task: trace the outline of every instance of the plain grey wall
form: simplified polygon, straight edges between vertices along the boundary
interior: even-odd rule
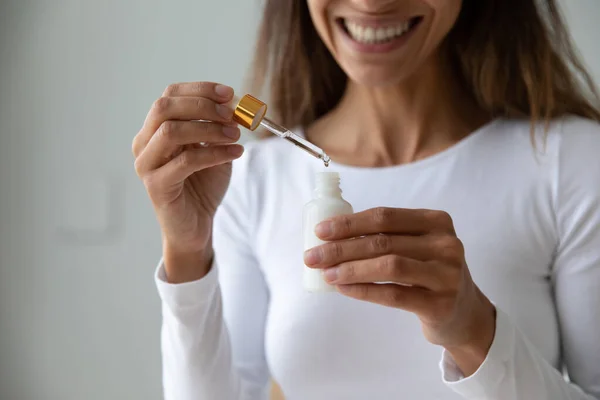
[[[209,1],[205,0],[101,0],[93,1],[71,0],[0,0],[0,398],[4,400],[159,399],[161,395],[159,341],[160,311],[152,276],[160,251],[159,233],[147,198],[133,171],[130,144],[150,105],[168,83],[179,81],[216,80],[240,89],[249,59],[258,15],[258,0]],[[567,0],[567,12],[576,39],[596,79],[600,80],[600,52],[598,48],[600,4],[597,0]]]
[[[0,180],[0,400],[161,399],[159,340],[160,308],[153,284],[153,271],[160,254],[160,235],[144,190],[133,169],[131,142],[142,123],[149,107],[169,83],[180,81],[215,80],[241,89],[251,53],[259,12],[259,0],[208,1],[204,0],[53,0],[0,0]]]

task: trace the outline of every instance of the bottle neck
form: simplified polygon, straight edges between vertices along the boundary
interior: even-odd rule
[[[317,175],[315,187],[313,194],[315,198],[341,198],[342,194],[342,191],[340,187],[340,181],[338,173],[321,173]]]
[[[342,196],[342,190],[338,187],[321,187],[317,186],[314,190],[313,194],[315,199],[316,198],[341,198]]]

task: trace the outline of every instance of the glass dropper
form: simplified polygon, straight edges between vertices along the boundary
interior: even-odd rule
[[[234,97],[231,103],[234,111],[233,120],[251,131],[253,131],[261,126],[276,135],[292,143],[318,159],[322,160],[326,168],[331,161],[329,156],[321,149],[300,136],[266,118],[267,105],[258,99],[246,93],[242,98]]]

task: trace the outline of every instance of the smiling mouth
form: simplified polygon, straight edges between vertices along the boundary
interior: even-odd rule
[[[362,24],[359,22],[344,18],[339,18],[337,22],[345,32],[352,40],[361,44],[381,44],[390,43],[404,36],[415,29],[423,19],[422,15],[408,19],[405,21],[374,26]]]

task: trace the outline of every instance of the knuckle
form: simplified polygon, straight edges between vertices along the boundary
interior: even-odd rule
[[[169,120],[162,123],[159,129],[159,134],[164,140],[169,141],[174,141],[175,137],[180,129],[181,123],[178,121]]]
[[[453,238],[448,235],[440,235],[436,237],[435,244],[438,249],[444,249],[453,247],[455,243],[454,238]]]
[[[393,212],[391,208],[385,207],[378,207],[373,210],[373,220],[378,227],[386,226],[391,217],[392,212]]]
[[[202,81],[198,82],[195,82],[192,84],[193,90],[199,94],[205,94],[213,91],[211,86],[213,86],[207,82]]]
[[[178,156],[178,163],[180,168],[185,169],[189,168],[190,167],[194,164],[194,153],[188,150],[183,152]]]
[[[343,247],[340,243],[332,243],[325,249],[324,250],[324,254],[326,259],[338,259],[342,258],[343,254],[344,254]]]
[[[196,99],[196,106],[199,111],[202,111],[207,110],[207,104],[208,100],[204,98],[200,97]]]
[[[430,260],[426,261],[424,266],[427,271],[427,279],[432,289],[437,290],[444,290],[453,284],[448,279],[448,275],[447,273],[448,269],[446,265],[443,265],[436,261]]]
[[[369,285],[357,285],[354,289],[354,296],[355,298],[363,300],[364,299],[368,299],[371,293],[371,290]]]
[[[454,224],[452,218],[448,212],[440,210],[424,210],[424,218],[430,221],[431,225],[438,227],[450,227]]]
[[[169,97],[177,95],[178,91],[179,93],[180,87],[181,85],[177,83],[174,83],[167,86],[163,93],[163,97]]]
[[[390,250],[391,246],[391,241],[389,237],[390,236],[382,235],[376,235],[372,238],[371,243],[372,251],[377,254],[382,253],[386,253]]]
[[[352,263],[348,263],[343,266],[340,270],[342,278],[346,280],[351,281],[355,279],[357,275],[356,274],[356,266]]]
[[[396,255],[387,255],[381,259],[380,266],[379,264],[380,271],[384,276],[395,277],[399,276],[401,273],[401,267],[402,263],[400,257]]]
[[[201,123],[198,125],[200,134],[204,136],[207,136],[212,133],[212,130],[215,129],[214,125],[209,123]]]
[[[440,222],[440,224],[447,226],[451,226],[453,223],[452,217],[451,216],[448,212],[444,211],[438,211],[437,216],[437,217]]]
[[[437,238],[436,241],[435,246],[442,259],[454,262],[462,261],[464,254],[464,248],[462,243],[457,237],[449,235],[445,235]]]
[[[134,162],[134,168],[138,177],[142,177],[144,172],[142,169],[142,165],[140,159],[141,158],[136,158]]]
[[[131,149],[133,156],[137,158],[138,156],[141,152],[141,145],[139,136],[136,135],[132,141],[131,148]]]
[[[345,215],[343,216],[338,217],[336,224],[336,228],[341,232],[338,233],[345,234],[352,231],[353,224],[351,219],[349,218],[350,217]]]
[[[223,136],[222,126],[220,126],[215,123],[198,123],[198,135],[209,140],[212,138],[219,138]]]
[[[397,290],[397,288],[390,286],[389,286],[386,292],[385,296],[387,301],[391,304],[397,304],[395,305],[402,304],[404,301],[404,295],[402,291],[401,290]]]
[[[165,113],[169,108],[171,104],[171,98],[169,97],[161,97],[155,101],[152,107],[153,112],[156,114],[161,115]]]

